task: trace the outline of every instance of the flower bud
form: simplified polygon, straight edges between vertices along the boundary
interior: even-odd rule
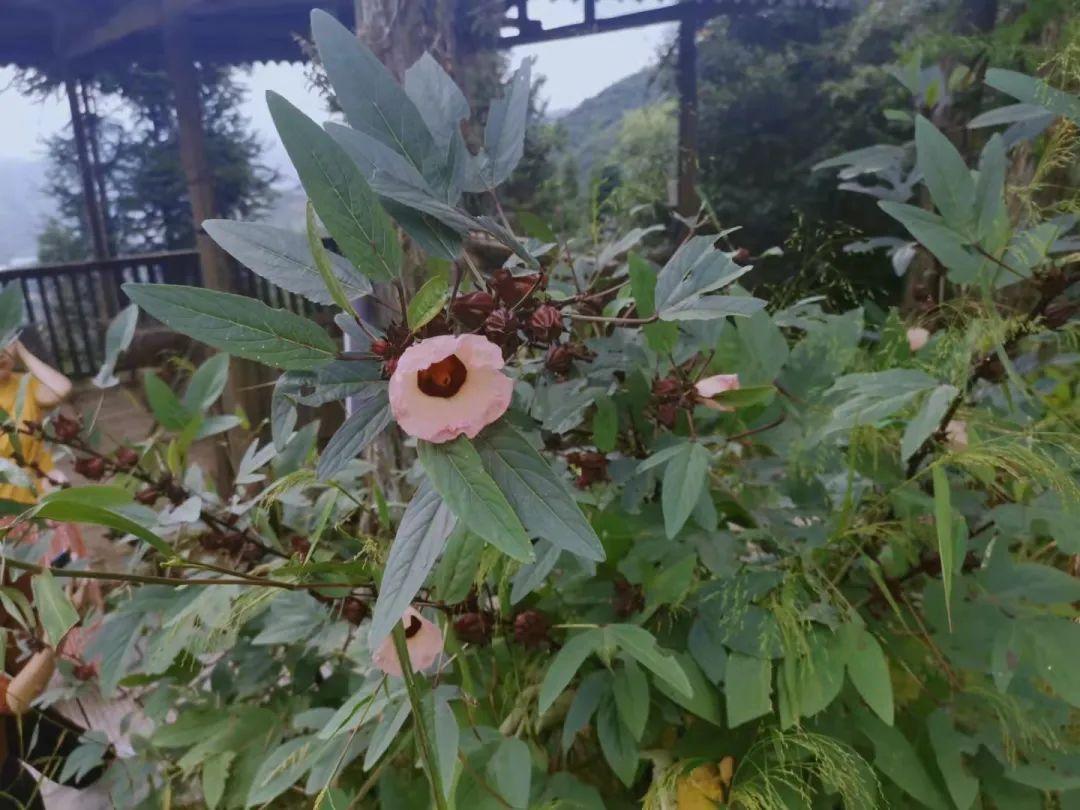
[[[481,326],[496,307],[496,303],[490,292],[478,291],[459,296],[454,300],[451,310],[454,317],[467,329],[475,329]]]
[[[138,453],[131,448],[125,447],[120,447],[115,453],[115,458],[116,466],[122,470],[130,470],[136,466],[140,457]]]
[[[81,430],[81,425],[79,421],[60,414],[53,420],[53,428],[55,436],[62,441],[69,442],[78,438]]]
[[[355,597],[345,597],[345,601],[342,603],[341,614],[342,618],[351,624],[355,625],[359,625],[369,616],[370,612],[366,603]]]
[[[549,348],[545,357],[545,367],[554,374],[565,375],[571,370],[574,357],[573,351],[565,344],[552,344]]]
[[[149,506],[153,506],[161,494],[156,488],[151,486],[152,487],[146,487],[138,491],[134,496],[136,501],[143,505]]]
[[[576,483],[579,489],[586,489],[595,483],[608,480],[608,464],[606,456],[601,453],[590,451],[571,453],[567,455],[567,462],[579,469],[579,474]]]
[[[492,279],[491,285],[499,299],[505,306],[514,306],[543,287],[543,277],[537,274],[514,276],[505,267],[496,271]]]
[[[90,480],[100,480],[104,475],[106,471],[106,466],[103,459],[96,457],[85,457],[77,460],[74,466],[75,472]]]
[[[534,610],[527,610],[518,614],[515,619],[513,629],[514,639],[520,644],[528,648],[535,649],[540,647],[549,641],[549,635],[551,624],[548,618],[541,612]]]
[[[479,612],[470,612],[457,617],[454,622],[454,633],[461,642],[479,645],[486,645],[491,639],[493,623],[491,617],[487,614]]]
[[[563,323],[561,313],[554,307],[549,304],[543,304],[534,311],[528,322],[528,330],[532,337],[541,342],[549,342],[558,338],[563,330]]]

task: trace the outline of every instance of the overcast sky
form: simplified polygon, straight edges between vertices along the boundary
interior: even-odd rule
[[[514,67],[525,57],[536,56],[535,72],[547,77],[544,92],[552,111],[570,109],[609,85],[655,60],[658,51],[671,36],[672,25],[662,25],[517,48],[510,54]],[[62,95],[41,103],[22,97],[11,87],[12,71],[0,68],[0,158],[40,158],[44,154],[42,139],[67,126],[69,117],[66,99]],[[256,66],[242,81],[249,91],[244,112],[268,145],[276,146],[276,139],[264,101],[265,91],[270,88],[280,92],[318,121],[326,117],[318,96],[306,88],[301,65],[281,63]],[[580,19],[582,3],[563,0],[533,2],[531,13],[549,27],[575,22]],[[599,16],[612,16],[622,11],[637,10],[669,4],[671,0],[648,0],[632,4],[602,0],[598,4]],[[279,149],[273,148],[270,156],[275,164]]]

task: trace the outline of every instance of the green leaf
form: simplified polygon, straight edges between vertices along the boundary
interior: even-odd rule
[[[972,233],[975,220],[975,184],[962,156],[950,140],[927,119],[920,115],[915,121],[915,136],[917,155],[917,165],[930,192],[931,198],[946,222],[953,228],[965,234]]]
[[[331,438],[320,456],[316,472],[319,479],[325,481],[340,472],[354,459],[390,424],[392,416],[389,404],[387,384],[383,383],[370,383],[366,389],[352,399],[352,412]]]
[[[937,387],[926,398],[916,415],[908,422],[901,440],[901,455],[904,463],[933,435],[958,392],[954,386],[945,384]]]
[[[440,692],[432,692],[432,699],[434,703],[433,720],[433,738],[435,749],[435,757],[443,795],[449,798],[453,789],[455,772],[460,739],[460,732],[457,720],[444,694]]]
[[[651,317],[655,312],[655,292],[657,272],[652,263],[633,252],[627,256],[629,275],[638,317],[645,318]],[[644,326],[643,330],[650,349],[659,353],[667,353],[673,350],[678,338],[679,326],[672,322],[656,322]]]
[[[669,686],[664,680],[656,679],[656,686],[665,696],[694,714],[719,727],[723,727],[724,723],[717,690],[707,679],[705,675],[692,656],[686,653],[677,653],[676,657],[691,686],[691,692],[689,696],[680,693]],[[724,647],[717,645],[721,653]]]
[[[946,710],[938,709],[931,714],[927,721],[928,738],[949,793],[956,807],[960,810],[967,810],[972,807],[979,793],[979,781],[969,771],[963,757],[964,753],[975,755],[979,747],[976,741],[956,731]]]
[[[615,449],[618,431],[618,413],[614,400],[606,395],[596,399],[596,409],[592,422],[593,441],[599,452],[608,453]]]
[[[716,403],[737,409],[769,404],[775,398],[776,388],[772,385],[760,385],[740,388],[721,392],[710,399]]]
[[[539,537],[564,550],[589,560],[602,561],[605,556],[602,544],[562,479],[520,433],[502,420],[488,427],[475,439],[475,446],[487,471],[511,504],[530,534]]]
[[[456,516],[475,533],[507,555],[520,561],[531,561],[534,557],[531,543],[520,520],[499,488],[485,470],[477,451],[466,437],[462,436],[452,441],[440,444],[420,441],[417,446],[419,460],[431,479],[433,485]]]
[[[767,301],[746,295],[735,296],[711,295],[699,297],[681,304],[677,307],[663,310],[660,314],[661,321],[711,320],[726,317],[747,318],[764,309]]]
[[[467,529],[462,523],[458,523],[447,540],[434,574],[434,586],[439,599],[448,604],[456,604],[464,600],[475,582],[485,544],[482,538]]]
[[[311,30],[323,65],[334,90],[335,97],[351,126],[377,140],[406,158],[417,171],[423,172],[435,150],[434,140],[419,111],[388,70],[357,36],[325,11],[316,9],[311,12]]]
[[[633,783],[639,760],[639,750],[632,732],[621,719],[613,697],[609,695],[601,700],[597,717],[597,733],[602,753],[616,775],[628,787]]]
[[[327,305],[335,302],[315,262],[309,243],[304,235],[265,224],[222,220],[206,220],[202,226],[219,246],[250,270],[278,287],[301,296],[315,303]],[[371,282],[361,274],[343,257],[328,253],[327,257],[334,276],[349,297],[358,297],[370,294],[372,290]]]
[[[247,806],[258,805],[268,803],[283,793],[303,776],[313,765],[317,754],[317,748],[326,743],[319,743],[312,737],[298,737],[287,741],[271,752],[266,757],[256,774],[247,798]]]
[[[863,627],[850,622],[841,628],[847,656],[847,673],[859,693],[876,715],[890,727],[894,724],[894,701],[892,684],[886,657],[876,638]]]
[[[219,804],[224,795],[225,786],[228,778],[230,766],[236,755],[234,751],[222,752],[207,760],[203,766],[202,773],[202,789],[205,803],[209,810],[214,810]]]
[[[662,489],[662,503],[666,535],[670,539],[676,536],[692,513],[707,479],[710,460],[709,451],[700,442],[687,442],[679,446],[681,451],[669,460],[665,468]]]
[[[1058,115],[1069,118],[1080,126],[1080,98],[1052,87],[1044,81],[1015,71],[993,68],[986,72],[986,84],[1005,93],[1022,102],[1038,105]]]
[[[626,624],[613,624],[606,627],[606,631],[620,649],[683,695],[689,696],[693,693],[688,679],[677,659],[670,652],[660,649],[654,636],[641,626]]]
[[[725,674],[725,696],[727,711],[727,720],[729,728],[734,728],[758,717],[769,714],[772,710],[771,692],[772,688],[772,662],[768,659],[756,658],[732,651],[728,656]]]
[[[514,73],[503,96],[491,102],[485,127],[483,152],[475,159],[472,175],[467,181],[466,191],[481,192],[494,188],[508,179],[523,155],[531,85],[531,60],[525,59]]]
[[[874,765],[906,793],[933,810],[948,810],[948,805],[912,746],[899,730],[889,726],[868,712],[856,715],[856,724],[873,746],[875,751]]]
[[[229,354],[220,353],[210,357],[198,367],[189,380],[181,401],[184,408],[192,412],[202,412],[210,408],[222,394],[228,381],[229,369]]]
[[[448,506],[426,479],[411,499],[399,525],[386,562],[377,600],[374,608],[370,631],[370,645],[374,647],[388,636],[426,580],[455,524],[455,519]]]
[[[1003,138],[996,133],[987,143],[980,156],[979,169],[975,192],[976,220],[976,235],[981,240],[989,240],[1000,230],[1008,227],[1008,216],[1005,203],[1005,179],[1007,168],[1007,157]]]
[[[71,499],[54,498],[50,496],[45,498],[33,511],[34,516],[64,522],[82,523],[103,526],[133,535],[145,541],[170,560],[177,555],[166,541],[139,523],[105,506],[86,503]]]
[[[148,404],[157,422],[167,429],[175,432],[182,431],[191,421],[194,416],[180,401],[168,385],[152,371],[147,370],[144,374],[143,381]]]
[[[69,599],[62,585],[46,570],[32,578],[32,588],[34,603],[48,642],[54,648],[58,648],[68,631],[78,623],[79,615]]]
[[[119,312],[111,321],[106,331],[103,362],[92,382],[97,388],[108,388],[117,385],[119,381],[114,372],[121,353],[127,350],[134,337],[138,320],[139,310],[137,306],[132,304]]]
[[[410,703],[405,699],[397,699],[386,706],[379,721],[371,735],[371,739],[365,757],[363,765],[364,770],[368,770],[377,763],[389,748],[411,713]]]
[[[564,751],[571,747],[575,737],[588,723],[598,708],[602,698],[611,691],[611,675],[605,670],[599,670],[586,676],[579,685],[565,717],[561,739],[561,744]]]
[[[569,637],[551,662],[540,686],[538,701],[538,713],[543,715],[566,688],[586,659],[598,649],[604,638],[603,630],[592,628]]]
[[[952,629],[951,600],[953,576],[955,571],[955,550],[952,519],[951,497],[947,472],[942,464],[936,464],[932,469],[935,523],[938,542],[938,547],[945,598],[945,603],[950,633]]]
[[[558,237],[547,222],[537,215],[527,211],[518,211],[515,215],[520,228],[526,236],[548,243],[558,242]]]
[[[1047,617],[1026,621],[1018,625],[1018,630],[1022,634],[1020,642],[1033,660],[1037,674],[1050,685],[1058,696],[1074,707],[1080,708],[1080,679],[1076,678],[1077,662],[1077,652],[1080,648],[1080,625],[1072,620]]]
[[[24,299],[21,286],[18,282],[10,282],[4,286],[0,294],[0,349],[6,346],[16,338],[25,321],[25,310]]]
[[[322,239],[317,222],[315,209],[309,198],[306,205],[306,231],[308,246],[317,271],[333,303],[346,314],[354,313],[354,309],[339,278],[335,274],[329,256]]]
[[[633,659],[627,658],[622,667],[616,670],[612,682],[612,691],[619,716],[636,741],[640,741],[644,732],[648,717],[650,707],[648,682],[646,676]]]
[[[342,252],[362,274],[375,281],[386,281],[397,277],[401,264],[401,249],[393,224],[358,167],[330,135],[285,99],[272,91],[267,92],[267,102],[278,133],[316,212]]]
[[[700,299],[703,295],[729,285],[753,268],[737,265],[729,256],[714,247],[716,236],[696,236],[684,242],[659,273],[654,293],[655,307],[661,318],[667,320],[680,319],[680,312],[686,317],[710,317],[689,314],[693,308],[708,308]]]
[[[407,309],[407,319],[409,327],[414,332],[422,328],[440,313],[448,300],[450,292],[449,285],[446,277],[440,274],[433,276],[424,283],[409,302]]]
[[[948,226],[942,218],[930,212],[910,205],[889,201],[881,201],[878,206],[889,215],[901,223],[911,234],[950,271],[950,279],[959,284],[969,284],[974,282],[987,264],[968,250],[969,239]]]
[[[305,318],[282,309],[275,309],[253,299],[238,295],[182,285],[125,283],[122,288],[137,305],[171,328],[229,354],[283,369],[308,370],[337,358],[337,348],[333,340],[318,326]]]
[[[532,767],[529,749],[525,742],[516,738],[508,738],[500,741],[485,770],[489,783],[507,805],[516,810],[524,810],[528,809]]]

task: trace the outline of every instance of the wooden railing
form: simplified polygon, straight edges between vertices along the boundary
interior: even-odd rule
[[[127,256],[113,259],[0,270],[0,283],[20,283],[26,304],[27,317],[44,345],[46,359],[71,377],[94,376],[103,359],[105,331],[110,320],[130,303],[121,286],[126,282],[151,282],[201,286],[202,281],[197,252],[190,250]],[[233,265],[233,285],[236,292],[258,298],[271,305],[309,316],[315,313],[314,305],[269,283],[242,267]]]

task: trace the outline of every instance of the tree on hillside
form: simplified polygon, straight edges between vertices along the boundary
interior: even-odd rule
[[[194,245],[194,233],[178,145],[178,128],[168,80],[162,73],[137,68],[120,75],[100,76],[93,85],[94,94],[120,99],[118,114],[108,119],[97,117],[92,121],[107,206],[106,215],[113,250],[120,253],[181,249]],[[208,157],[213,169],[216,200],[222,214],[252,217],[272,201],[275,172],[259,162],[263,146],[238,110],[244,94],[234,75],[219,68],[203,68],[201,74]],[[91,253],[82,213],[83,200],[73,135],[66,133],[48,139],[48,191],[55,199],[59,214],[38,240],[41,260],[81,258]]]

